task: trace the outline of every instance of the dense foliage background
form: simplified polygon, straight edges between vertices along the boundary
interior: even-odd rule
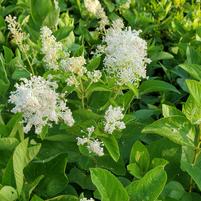
[[[93,84],[85,90],[85,96],[74,87],[66,85],[67,74],[60,70],[46,69],[41,50],[41,27],[46,26],[52,30],[55,37],[73,57],[84,56],[87,62],[85,67],[89,70],[103,69],[104,54],[92,54],[102,42],[105,32],[97,29],[99,20],[87,11],[82,0],[59,0],[57,6],[56,1],[46,0],[0,0],[0,145],[0,201],[41,201],[45,200],[58,201],[88,201],[83,198],[106,201],[201,201],[201,156],[200,152],[201,138],[201,17],[201,1],[173,0],[131,0],[128,5],[127,0],[100,0],[101,4],[109,20],[106,29],[110,27],[113,20],[119,18],[123,19],[125,26],[137,30],[142,29],[140,36],[148,42],[148,56],[152,62],[146,66],[148,79],[144,79],[137,85],[128,85],[120,88],[104,75],[102,81]],[[28,134],[24,134],[22,123],[23,113],[11,113],[13,105],[8,102],[10,92],[16,90],[14,86],[22,78],[30,79],[32,73],[47,78],[50,74],[58,85],[58,91],[67,94],[67,102],[76,123],[70,128],[63,123],[53,124],[52,127],[45,126],[37,136],[33,128]],[[124,120],[126,128],[111,135],[105,134],[101,129],[105,112],[109,105],[120,106],[126,110]],[[100,157],[91,153],[83,146],[78,146],[76,138],[83,136],[83,132],[92,125],[96,127],[95,136],[104,143],[104,155]],[[7,15],[15,16],[23,31],[29,37],[24,42],[30,47],[23,52],[12,36],[5,19]]]

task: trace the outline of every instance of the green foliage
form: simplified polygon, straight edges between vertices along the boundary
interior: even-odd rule
[[[0,201],[79,201],[85,198],[106,201],[201,201],[201,68],[201,18],[200,1],[174,0],[139,0],[131,0],[129,5],[128,0],[99,0],[104,11],[109,21],[106,27],[101,31],[100,27],[101,17],[89,12],[86,8],[84,1],[76,0],[0,0],[0,157]],[[126,27],[137,30],[141,30],[140,37],[146,40],[148,56],[151,60],[146,69],[148,76],[133,83],[119,84],[112,74],[108,75],[105,69],[105,56],[102,52],[100,47],[107,31],[115,19],[122,19]],[[13,114],[14,106],[8,98],[24,78],[29,80],[34,75],[49,79],[57,83],[58,87],[53,89],[71,110],[75,123],[71,128],[62,119],[62,111],[56,120],[53,111],[50,115],[52,118],[36,136],[36,129],[32,127],[28,133],[24,133],[26,122],[24,115],[27,106],[25,101],[21,103],[21,111]],[[63,47],[58,53],[60,57],[57,61],[59,63],[70,58],[84,57],[86,61],[85,66],[88,72],[101,71],[103,76],[96,82],[88,78],[87,72],[82,76],[77,76],[78,86],[67,84],[67,79],[73,74],[60,68],[56,70],[48,68],[42,48],[41,29],[44,25],[50,28],[55,39]],[[125,124],[125,129],[116,129],[110,134],[105,131],[105,113],[110,105],[123,108],[121,121]],[[22,43],[18,42],[9,29],[6,16],[15,16],[23,36]],[[92,141],[98,143],[105,154],[97,153],[95,148],[90,146]],[[32,104],[33,109],[37,108],[38,104],[31,94],[28,98]],[[79,138],[87,138],[86,142],[82,144],[77,143]],[[31,121],[36,121],[36,128],[39,127],[38,118]],[[94,131],[90,134],[89,129],[93,127]],[[45,42],[49,45],[50,41],[46,38]],[[50,61],[54,62],[54,54]],[[46,105],[53,110],[52,105]],[[54,98],[52,93],[49,98]],[[43,97],[47,101],[49,97]]]

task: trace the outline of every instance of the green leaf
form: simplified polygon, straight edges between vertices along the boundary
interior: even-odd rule
[[[158,80],[146,80],[148,81],[144,81],[141,85],[139,89],[141,95],[142,95],[153,92],[162,92],[169,91],[177,93],[181,94],[180,93],[173,85],[172,85],[164,81]]]
[[[78,198],[76,196],[70,195],[60,195],[60,196],[46,200],[47,201],[78,201]]]
[[[96,55],[98,56],[95,56],[91,59],[87,65],[87,69],[91,71],[97,69],[99,67],[101,60],[101,55]]]
[[[186,161],[182,161],[181,163],[182,167],[182,170],[187,172],[193,179],[197,185],[200,191],[201,191],[201,164],[198,163],[194,164],[190,164],[190,163]]]
[[[150,163],[150,158],[149,153],[147,149],[140,141],[136,141],[133,145],[131,150],[130,157],[130,163],[136,163],[139,168],[140,169],[142,174],[147,172],[146,171],[148,170]]]
[[[188,64],[201,64],[200,53],[200,52],[195,50],[195,48],[188,46],[186,50],[186,52],[187,60]]]
[[[105,137],[101,137],[101,141],[102,140],[110,155],[114,161],[118,161],[120,156],[119,148],[118,143],[116,139],[113,135],[112,135]]]
[[[48,162],[44,163],[32,163],[25,169],[25,173],[27,180],[33,181],[34,180],[41,175],[44,175],[44,177],[41,181],[36,188],[37,194],[38,196],[45,197],[53,197],[59,194],[65,189],[68,184],[68,179],[65,173],[66,168],[67,164],[67,155],[65,154],[61,154],[59,155]]]
[[[132,182],[129,186],[127,186],[128,195],[129,194],[131,198],[131,201],[154,201],[158,198],[161,193],[162,192],[167,180],[167,176],[165,170],[164,172],[164,167],[160,166],[159,166],[155,168],[146,173],[144,177],[136,182],[137,181]]]
[[[74,183],[78,184],[81,188],[85,189],[85,188],[90,190],[94,190],[94,187],[92,183],[89,175],[85,174],[85,172],[75,167],[71,169],[69,175],[68,174],[69,180],[70,183]]]
[[[160,51],[162,52],[157,52],[151,55],[151,59],[153,63],[155,61],[164,60],[173,59],[175,57],[173,55],[167,52],[166,52]]]
[[[160,119],[145,127],[142,132],[144,133],[157,134],[167,138],[172,141],[176,143],[181,145],[194,146],[193,142],[194,138],[194,128],[188,120],[183,116],[171,116],[173,117],[168,117]]]
[[[197,103],[200,104],[201,102],[201,82],[200,82],[193,80],[186,80],[186,82],[189,92]]]
[[[101,201],[128,201],[129,199],[128,195],[125,189],[118,179],[112,174],[108,171],[100,168],[91,168],[90,170],[92,181],[97,188],[101,196]]]
[[[165,187],[161,197],[164,198],[168,198],[166,197],[178,200],[182,200],[181,199],[185,193],[185,190],[183,186],[178,182],[174,181],[170,181]]]
[[[128,170],[130,174],[139,179],[143,176],[142,173],[142,172],[139,167],[136,163],[131,163],[127,166],[127,170]]]
[[[24,180],[23,170],[26,164],[26,162],[25,162],[28,146],[28,139],[26,139],[20,143],[16,148],[13,154],[13,166],[15,178],[18,194],[20,195],[22,191]]]
[[[11,49],[5,46],[3,46],[4,54],[5,62],[8,64],[12,59],[14,55]]]
[[[197,80],[201,81],[201,65],[195,64],[180,64],[179,66],[191,75],[192,77],[193,78]]]
[[[30,72],[24,69],[16,69],[12,75],[12,79],[17,80],[18,80],[22,78],[29,78],[30,76]]]
[[[2,55],[0,55],[0,95],[3,96],[4,96],[8,89],[10,85],[10,81],[8,79],[6,70],[4,60],[2,57]]]
[[[178,116],[181,115],[179,116],[184,116],[184,114],[179,110],[175,107],[169,105],[163,104],[162,105],[162,113],[164,117],[168,117],[175,116],[175,115]]]
[[[10,186],[4,186],[0,191],[0,200],[3,201],[16,201],[18,197],[17,194],[16,190],[12,187]]]
[[[24,176],[23,171],[24,169],[29,163],[38,153],[40,149],[40,144],[38,144],[34,146],[28,148],[28,138],[24,140],[23,140],[16,148],[13,154],[13,165],[14,173],[17,189],[19,195],[21,194],[24,182]]]
[[[31,200],[32,201],[44,201],[44,200],[36,195],[34,195]]]
[[[200,124],[201,122],[201,115],[200,104],[197,103],[191,95],[190,95],[187,100],[185,104],[183,106],[182,110],[185,115],[189,120],[193,124]]]
[[[54,3],[52,1],[40,0],[31,0],[31,16],[34,22],[38,27],[39,29],[42,24],[43,24],[47,25],[51,27],[55,26],[55,24],[57,24],[58,17],[59,13],[59,9],[55,9]]]
[[[0,138],[0,150],[10,150],[11,151],[12,150],[18,145],[19,141],[15,138],[9,138],[11,137],[7,138]]]

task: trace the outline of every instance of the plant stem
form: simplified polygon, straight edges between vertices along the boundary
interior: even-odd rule
[[[85,101],[84,103],[85,96],[85,92],[84,88],[81,77],[79,80],[80,80],[80,84],[81,90],[80,89],[81,93],[81,97],[82,107],[84,110],[85,106]]]
[[[23,46],[22,44],[22,47],[21,47],[24,54],[28,63],[32,74],[35,75],[32,65],[29,59]]]

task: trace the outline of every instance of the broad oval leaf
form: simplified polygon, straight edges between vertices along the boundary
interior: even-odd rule
[[[140,141],[136,141],[133,145],[131,150],[130,157],[130,163],[136,163],[138,167],[139,167],[141,171],[145,173],[148,169],[150,164],[150,158],[149,153],[147,149]]]
[[[132,182],[129,186],[127,186],[128,195],[129,194],[131,198],[131,201],[155,201],[159,196],[161,192],[162,192],[167,180],[167,176],[163,166],[159,166],[155,168],[146,173],[144,177],[136,182],[137,181]]]
[[[168,117],[160,119],[145,127],[142,132],[144,133],[157,134],[167,138],[172,141],[176,143],[181,145],[194,146],[193,142],[194,138],[194,128],[188,120],[183,116],[171,116],[173,117]]]
[[[129,199],[129,197],[125,189],[118,179],[111,173],[107,170],[99,168],[91,168],[90,170],[92,181],[97,188],[99,192],[101,195],[101,201],[128,201]]]
[[[178,65],[192,76],[191,77],[197,80],[201,81],[201,65],[195,64],[180,64],[182,65]]]
[[[189,90],[189,92],[198,104],[200,104],[201,102],[201,82],[200,82],[193,80],[186,80],[186,83]]]
[[[164,81],[158,80],[146,80],[148,81],[144,81],[141,85],[139,89],[141,95],[142,95],[153,92],[160,92],[169,91],[177,93],[180,93],[174,86]]]
[[[200,124],[201,122],[201,113],[200,106],[194,99],[191,95],[190,95],[187,100],[186,102],[183,106],[182,110],[183,112],[192,124]]]
[[[115,137],[112,135],[111,135],[107,137],[101,137],[102,140],[104,144],[110,155],[114,161],[118,161],[120,156],[119,146],[117,141]]]
[[[0,200],[3,201],[16,201],[18,197],[17,194],[16,190],[12,187],[10,186],[4,186],[0,191]]]

